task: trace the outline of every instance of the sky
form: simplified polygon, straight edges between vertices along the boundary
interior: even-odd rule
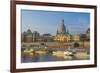
[[[27,31],[29,28],[32,32],[36,31],[40,33],[40,34],[49,33],[52,35],[56,35],[57,29],[58,28],[59,28],[62,22],[62,19],[64,19],[64,25],[66,26],[66,30],[69,30],[69,33],[72,34],[76,34],[85,33],[86,31],[90,26],[90,13],[76,12],[69,12],[53,11],[44,11],[40,10],[42,11],[38,10],[21,10],[21,24],[22,32]]]

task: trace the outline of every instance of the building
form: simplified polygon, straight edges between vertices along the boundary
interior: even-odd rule
[[[21,33],[21,42],[24,42],[24,33]]]
[[[34,42],[38,41],[38,40],[40,36],[40,34],[36,31],[34,31],[33,34],[33,40]]]
[[[60,42],[69,42],[71,37],[69,36],[71,35],[57,35],[59,36],[55,36],[54,39],[55,41]]]
[[[53,41],[53,36],[51,34],[47,33],[43,34],[42,36],[45,42],[48,41],[49,42]]]
[[[65,42],[69,42],[70,40],[70,36],[68,28],[66,32],[66,28],[64,24],[64,20],[62,20],[61,24],[59,28],[58,30],[57,28],[57,33],[55,37],[54,36],[54,41]]]
[[[90,41],[90,28],[88,28],[84,34],[80,34],[80,41]]]
[[[86,40],[89,41],[90,39],[90,28],[88,28],[86,32]]]
[[[42,42],[48,42],[46,41],[50,42],[53,41],[53,36],[51,34],[47,33],[44,34],[39,36],[40,37],[36,40]]]
[[[26,32],[23,32],[23,42],[27,42],[28,43],[33,42],[33,34],[29,28]]]
[[[66,28],[64,24],[64,20],[63,19],[59,28],[58,30],[57,28],[57,35],[65,35],[66,33]]]
[[[88,30],[86,31],[86,33],[84,37],[84,34],[80,34],[80,35],[79,34],[74,34],[74,35],[72,35],[69,32],[68,28],[66,32],[66,26],[65,27],[64,20],[62,20],[62,22],[61,22],[60,26],[57,28],[56,36],[53,36],[50,33],[45,33],[41,35],[37,31],[34,31],[33,34],[29,28],[26,32],[23,32],[21,35],[23,36],[21,36],[21,40],[22,40],[22,42],[28,42],[29,44],[30,42],[48,42],[48,41],[57,41],[57,42],[78,42],[78,41],[83,41],[84,40],[87,39],[87,40],[90,40],[90,29],[88,28]],[[86,36],[86,37],[85,37]]]
[[[72,35],[72,39],[75,43],[76,42],[80,41],[80,35],[76,34]]]

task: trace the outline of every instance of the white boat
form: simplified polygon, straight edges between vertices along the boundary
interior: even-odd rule
[[[33,49],[26,49],[25,48],[24,53],[30,53],[34,51]]]
[[[66,51],[55,51],[54,50],[53,55],[62,56],[72,56],[74,54],[72,52]]]
[[[73,52],[66,51],[65,50],[64,55],[69,56],[73,55]]]

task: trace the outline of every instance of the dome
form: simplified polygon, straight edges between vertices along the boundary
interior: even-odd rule
[[[59,29],[59,33],[62,34],[66,34],[66,28],[64,24],[64,20],[63,19]]]
[[[26,33],[28,34],[32,34],[31,30],[29,28]]]

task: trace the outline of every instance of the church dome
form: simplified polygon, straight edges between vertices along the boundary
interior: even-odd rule
[[[66,28],[64,24],[64,20],[63,19],[59,29],[59,33],[62,34],[66,34]]]

